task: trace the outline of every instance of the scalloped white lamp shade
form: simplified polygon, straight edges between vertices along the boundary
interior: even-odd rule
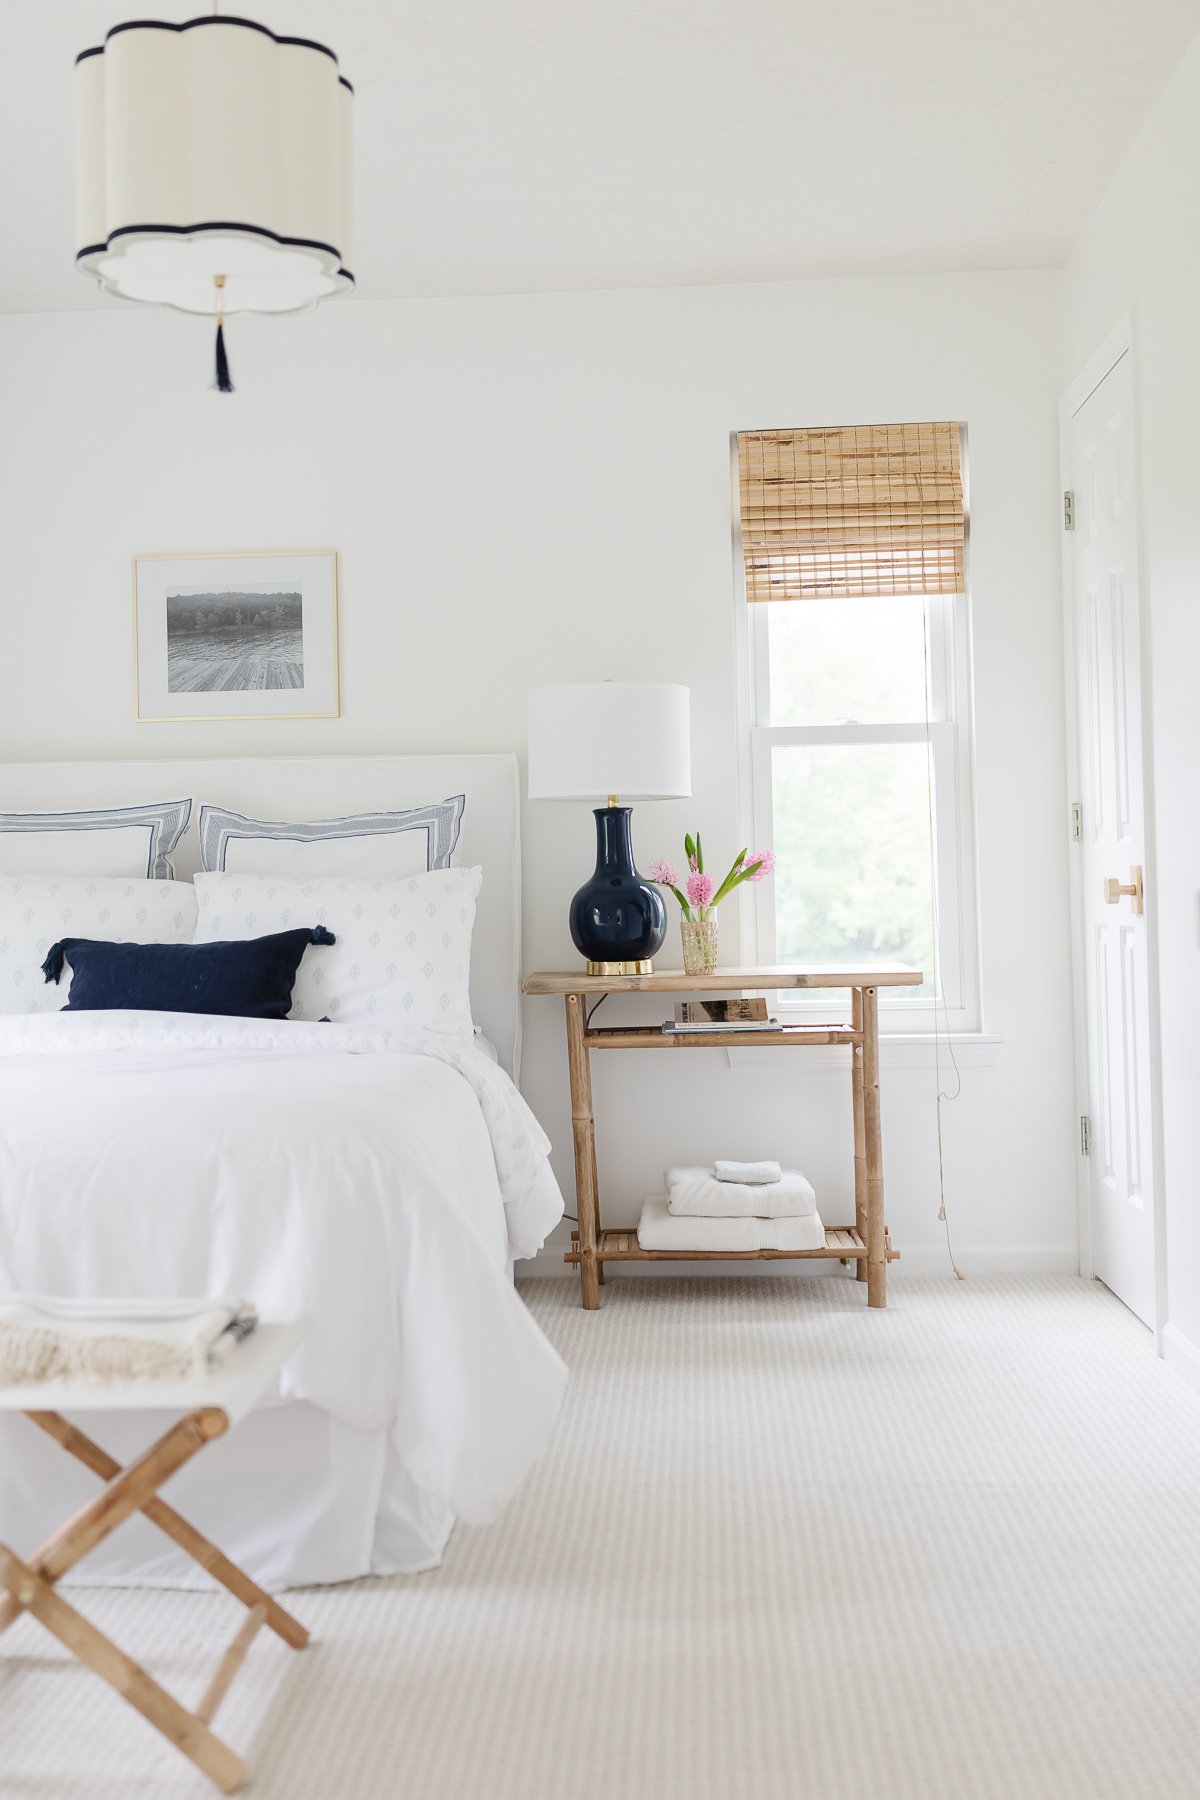
[[[206,16],[178,24],[140,20],[117,26],[77,59],[77,266],[114,295],[197,313],[293,312],[351,289],[351,128],[353,92],[332,51],[310,40],[278,35],[246,19]]]

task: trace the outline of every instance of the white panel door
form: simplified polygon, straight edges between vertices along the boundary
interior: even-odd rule
[[[1081,866],[1083,953],[1087,1011],[1092,1227],[1095,1274],[1144,1322],[1155,1324],[1155,1238],[1147,925],[1139,893],[1116,893],[1116,887],[1138,887],[1145,859],[1135,445],[1130,357],[1126,352],[1072,416],[1069,442],[1075,517],[1071,545],[1071,597],[1076,655],[1082,819]]]

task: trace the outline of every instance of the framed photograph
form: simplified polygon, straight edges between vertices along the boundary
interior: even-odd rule
[[[136,717],[143,722],[261,718],[335,718],[339,713],[337,552],[331,550],[136,556],[133,563]]]

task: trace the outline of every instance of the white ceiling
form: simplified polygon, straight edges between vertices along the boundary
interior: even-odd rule
[[[246,0],[234,6],[274,28],[329,42],[357,91],[357,273],[362,296],[438,295],[767,280],[833,274],[1058,266],[1200,22],[1200,0],[723,0]],[[191,17],[208,6],[171,0],[146,10],[102,0],[3,0],[4,55],[0,68],[0,311],[109,305],[73,268],[73,56],[123,16]]]

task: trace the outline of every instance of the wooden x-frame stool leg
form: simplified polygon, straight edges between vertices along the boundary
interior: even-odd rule
[[[157,1495],[164,1482],[210,1441],[226,1432],[229,1420],[223,1410],[209,1406],[185,1415],[144,1454],[124,1468],[58,1413],[29,1411],[27,1416],[106,1482],[102,1490],[24,1561],[0,1543],[0,1634],[24,1611],[31,1613],[81,1661],[100,1675],[227,1794],[236,1790],[246,1776],[245,1764],[210,1728],[215,1711],[238,1671],[259,1628],[265,1624],[293,1648],[302,1649],[309,1642],[306,1629]],[[54,1590],[56,1582],[136,1511],[140,1511],[248,1608],[246,1619],[225,1652],[201,1701],[192,1711],[182,1705]]]

